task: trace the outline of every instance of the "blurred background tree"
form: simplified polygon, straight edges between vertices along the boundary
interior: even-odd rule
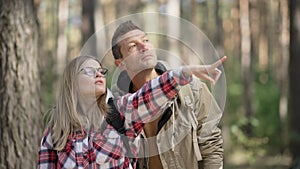
[[[289,147],[293,157],[293,161],[292,168],[300,168],[300,132],[299,134],[300,128],[300,124],[297,119],[300,119],[299,109],[300,103],[300,79],[297,78],[300,76],[300,69],[299,65],[300,61],[300,56],[299,58],[300,51],[299,47],[300,41],[300,26],[299,22],[300,22],[299,18],[300,14],[300,2],[296,1],[290,0],[290,19],[291,23],[290,32],[291,36],[290,45],[290,61],[289,67],[290,89],[290,97],[289,101],[290,107],[289,121],[290,127],[289,134],[290,132]]]
[[[41,1],[35,0],[35,5],[38,10],[35,16],[27,16],[26,10],[35,6],[32,2],[30,8],[26,5],[14,7],[8,0],[0,0],[1,22],[0,50],[1,54],[1,122],[2,128],[6,125],[7,113],[5,106],[9,97],[4,94],[18,92],[21,90],[9,90],[4,86],[8,86],[9,82],[5,80],[5,72],[14,72],[13,68],[5,66],[8,58],[15,62],[22,59],[37,59],[39,67],[40,79],[36,79],[37,83],[41,82],[41,92],[31,93],[29,98],[42,98],[42,104],[32,104],[39,107],[26,107],[23,111],[28,112],[34,108],[37,115],[33,118],[42,118],[43,114],[51,108],[55,100],[57,85],[65,65],[69,60],[77,56],[85,43],[93,33],[99,30],[104,26],[121,17],[142,12],[156,12],[165,13],[185,19],[193,24],[206,34],[220,55],[230,56],[225,66],[227,84],[227,98],[225,112],[220,125],[223,131],[225,152],[225,168],[280,168],[299,167],[300,145],[300,123],[298,123],[300,105],[298,97],[300,93],[299,83],[300,69],[299,4],[298,0],[45,0]],[[32,50],[27,50],[24,43],[16,46],[21,50],[31,51],[38,49],[39,53],[38,59],[34,54],[23,52],[22,58],[16,53],[5,53],[7,44],[12,44],[8,37],[14,37],[19,29],[15,24],[20,22],[16,17],[2,17],[11,15],[19,16],[24,19],[24,23],[34,23],[36,15],[38,17],[39,27],[34,25],[30,27],[31,32],[40,32],[39,46],[32,46]],[[182,45],[162,39],[153,41],[158,45],[179,53],[183,52]],[[1,140],[10,139],[1,128]],[[34,143],[35,147],[31,157],[36,157],[38,144]],[[19,117],[22,111],[13,109],[12,113]],[[164,21],[160,22],[173,29],[177,27]],[[92,49],[100,48],[105,45],[96,43]],[[38,130],[39,134],[34,133],[36,138],[42,135],[42,130]],[[1,161],[1,165],[7,167],[9,163]],[[19,154],[10,155],[16,159],[20,158]],[[110,43],[110,39],[106,39],[104,43]],[[36,127],[40,127],[39,123],[33,123]],[[17,62],[21,65],[28,62]],[[146,25],[151,26],[150,20]],[[26,41],[27,44],[36,42]],[[25,75],[24,79],[31,79]],[[7,125],[13,129],[17,127]],[[10,29],[13,24],[16,28]],[[5,33],[9,30],[13,33]],[[36,84],[30,86],[35,88]]]

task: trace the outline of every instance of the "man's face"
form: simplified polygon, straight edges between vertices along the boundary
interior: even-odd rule
[[[120,44],[119,42],[121,52],[123,57],[119,61],[123,63],[123,69],[124,69],[134,74],[138,73],[146,69],[149,69],[154,68],[157,62],[157,57],[153,46],[149,41],[149,39],[146,33],[140,30],[136,29],[129,32],[125,34],[119,38]]]

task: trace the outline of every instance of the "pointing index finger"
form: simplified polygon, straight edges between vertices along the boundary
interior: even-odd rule
[[[221,65],[222,65],[222,63],[226,61],[227,57],[228,56],[223,56],[223,57],[219,59],[219,60],[212,64],[213,69],[214,68],[216,68]]]

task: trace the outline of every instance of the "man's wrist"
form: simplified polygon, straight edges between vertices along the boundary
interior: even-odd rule
[[[191,70],[187,67],[186,66],[182,66],[181,70],[183,75],[185,79],[189,79],[192,75],[192,74]]]

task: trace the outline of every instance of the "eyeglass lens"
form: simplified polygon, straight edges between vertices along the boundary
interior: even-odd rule
[[[107,74],[108,70],[105,68],[99,68],[88,67],[81,69],[84,70],[85,74],[89,76],[96,76],[97,71],[98,72],[102,74],[103,77],[104,75],[104,78]]]

